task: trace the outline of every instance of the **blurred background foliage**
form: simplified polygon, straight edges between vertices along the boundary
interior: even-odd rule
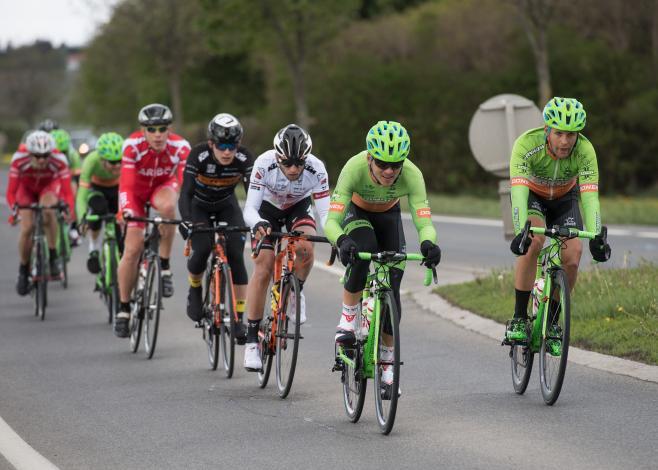
[[[314,153],[326,162],[334,179],[345,160],[363,149],[366,130],[379,119],[400,120],[412,135],[412,159],[422,168],[431,191],[458,193],[492,193],[495,181],[472,158],[467,139],[469,122],[479,103],[499,93],[515,93],[531,98],[542,108],[542,81],[554,95],[577,97],[589,111],[586,132],[598,152],[603,193],[632,195],[657,192],[658,156],[658,0],[489,0],[187,0],[125,0],[118,3],[109,22],[102,26],[83,52],[85,57],[71,84],[58,76],[64,73],[63,48],[46,50],[47,61],[38,55],[39,45],[0,51],[0,80],[16,84],[11,91],[1,86],[0,130],[26,128],[58,110],[52,106],[66,94],[66,106],[57,117],[71,125],[88,125],[99,131],[112,129],[127,133],[134,128],[138,108],[151,101],[163,102],[173,107],[177,131],[194,143],[203,139],[206,123],[217,112],[231,112],[242,120],[246,130],[245,142],[257,154],[271,147],[273,132],[292,121],[308,126],[314,141]],[[39,71],[46,68],[47,94],[29,105],[24,97],[40,93],[38,82],[19,78],[26,68]],[[541,78],[540,55],[546,54],[549,76]],[[15,89],[22,83],[23,94]],[[22,105],[14,103],[22,95]]]

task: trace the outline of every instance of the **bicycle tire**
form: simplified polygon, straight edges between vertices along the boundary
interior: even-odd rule
[[[66,289],[68,288],[68,258],[67,253],[68,237],[66,233],[66,229],[64,224],[60,223],[59,252],[59,256],[61,263],[61,283],[63,288]]]
[[[512,377],[513,388],[516,393],[521,395],[526,391],[531,375],[534,358],[534,354],[530,348],[525,345],[516,344],[511,347],[510,354],[510,358]]]
[[[118,313],[120,303],[119,300],[119,295],[117,273],[117,255],[116,251],[117,249],[115,240],[109,240],[108,243],[107,249],[109,256],[109,260],[105,260],[103,264],[107,270],[109,266],[109,275],[110,283],[107,296],[108,296],[107,307],[108,305],[108,323],[112,324],[114,316]],[[107,276],[103,276],[104,281]]]
[[[568,283],[565,271],[561,269],[557,269],[552,272],[551,292],[548,299],[560,298],[556,323],[560,329],[558,337],[549,336],[549,328],[551,324],[550,312],[548,306],[546,311],[548,315],[546,333],[542,339],[539,355],[540,381],[541,392],[545,403],[550,406],[556,402],[561,391],[566,371],[569,345],[570,329],[570,299]],[[550,350],[549,341],[557,341],[559,337],[561,348],[559,356],[555,356]]]
[[[290,391],[294,378],[300,338],[300,314],[301,303],[299,282],[295,274],[290,274],[286,279],[283,284],[280,306],[281,310],[277,320],[276,345],[275,357],[276,361],[276,375],[277,387],[280,398],[286,398]],[[285,315],[280,314],[285,311]]]
[[[158,257],[153,257],[150,261],[147,271],[146,282],[144,292],[144,345],[148,360],[152,358],[155,351],[157,341],[161,307],[162,307],[162,282],[160,261]]]
[[[35,264],[35,271],[37,279],[35,283],[35,316],[40,317],[40,320],[44,322],[47,303],[47,266],[45,246],[44,241],[41,240],[36,243]]]
[[[210,367],[213,371],[217,369],[219,361],[219,334],[214,324],[215,307],[216,303],[214,293],[215,289],[214,272],[212,258],[209,258],[208,264],[204,274],[205,284],[205,290],[203,296],[203,321],[202,336],[207,348],[207,356]]]
[[[268,316],[261,321],[260,330],[262,337],[259,341],[259,352],[262,364],[262,369],[257,373],[259,385],[260,388],[265,388],[268,382],[271,371],[273,359],[273,351],[270,350],[271,328],[273,319],[270,313]]]
[[[343,369],[341,373],[341,380],[343,384],[343,400],[346,413],[349,419],[353,423],[358,422],[362,413],[364,404],[367,387],[367,379],[361,367],[363,354],[363,347],[362,343],[357,343],[353,349],[353,359],[356,367],[353,367],[346,363],[343,363]],[[357,316],[357,325],[361,325],[359,316]]]
[[[236,325],[234,308],[233,289],[230,268],[224,263],[221,270],[220,305],[221,324],[219,330],[219,340],[223,366],[226,374],[227,378],[231,378],[234,372],[235,352],[236,341],[235,334]]]
[[[134,353],[138,352],[143,324],[143,291],[141,292],[136,292],[134,296],[135,300],[132,306],[130,325],[130,344],[131,352]]]
[[[377,350],[374,379],[375,405],[377,420],[381,431],[385,436],[391,432],[395,420],[399,395],[400,359],[399,316],[397,306],[392,291],[386,290],[380,295],[379,310],[379,342]],[[383,337],[387,325],[390,325],[390,334],[393,344],[393,359],[385,364],[380,359],[383,345]],[[385,385],[380,379],[385,365],[393,367],[393,382],[389,385]],[[384,396],[385,389],[389,391],[388,396]]]

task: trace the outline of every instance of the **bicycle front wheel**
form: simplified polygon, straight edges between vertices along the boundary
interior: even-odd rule
[[[33,271],[36,276],[36,280],[34,280],[35,296],[35,316],[39,316],[42,321],[45,319],[45,312],[47,304],[47,276],[45,243],[42,240],[36,243],[34,258],[35,267]]]
[[[161,270],[159,258],[154,257],[150,262],[148,267],[144,292],[144,341],[147,358],[151,359],[154,353],[157,340],[162,299],[162,285]]]
[[[209,363],[212,371],[216,370],[219,362],[219,331],[214,322],[215,312],[215,307],[218,301],[215,297],[215,281],[214,270],[211,263],[207,268],[205,276],[206,280],[205,284],[206,288],[204,297],[203,310],[204,316],[203,337],[206,343]]]
[[[281,398],[286,398],[290,391],[293,382],[296,366],[300,336],[300,291],[299,282],[295,275],[290,275],[284,283],[281,296],[280,309],[277,321],[276,342],[276,375],[278,392]]]
[[[220,304],[220,312],[222,319],[219,331],[219,340],[223,366],[228,378],[232,377],[234,369],[234,360],[236,339],[234,334],[236,326],[233,295],[233,289],[231,279],[231,273],[229,267],[224,264],[221,271],[221,286],[220,290],[221,296],[219,300]]]
[[[106,287],[107,291],[108,323],[112,324],[114,316],[118,313],[120,304],[119,295],[117,275],[117,258],[118,254],[116,252],[117,248],[115,240],[109,240],[107,247],[107,255],[104,263],[103,264],[109,272],[103,273],[106,275],[103,279],[104,282],[109,281],[109,286]]]
[[[61,230],[59,242],[59,255],[61,263],[61,276],[62,274],[61,283],[64,289],[68,288],[68,263],[69,259],[68,254],[69,240],[68,236],[66,226],[60,223]]]
[[[379,305],[379,312],[374,313],[379,315],[378,343],[376,350],[374,377],[374,385],[376,413],[381,432],[386,435],[392,430],[395,419],[399,394],[400,364],[400,350],[399,317],[395,300],[392,291],[388,290],[381,295]],[[391,354],[390,347],[394,348]]]
[[[546,324],[546,331],[542,339],[539,355],[540,381],[542,395],[546,405],[553,405],[558,398],[562,387],[567,365],[570,331],[570,297],[566,274],[563,270],[559,269],[552,272],[551,289],[546,311],[548,316]]]

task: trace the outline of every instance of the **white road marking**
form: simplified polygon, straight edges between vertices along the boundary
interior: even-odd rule
[[[0,452],[8,462],[18,470],[59,470],[58,468],[35,450],[26,442],[0,417]]]

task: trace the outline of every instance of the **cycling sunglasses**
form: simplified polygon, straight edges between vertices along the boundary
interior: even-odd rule
[[[227,151],[225,150],[231,151],[236,149],[238,144],[234,143],[224,143],[226,142],[221,143],[217,142],[213,142],[214,147],[221,151]]]
[[[120,165],[122,161],[121,159],[113,161],[109,160],[105,160],[106,163],[113,166]]]
[[[401,168],[404,162],[405,161],[393,162],[387,162],[379,160],[380,159],[373,158],[373,160],[377,167],[382,170],[386,170],[386,169],[390,168],[394,170],[397,170]]]
[[[159,133],[164,133],[168,130],[168,126],[159,126],[161,127],[147,126],[146,129],[148,133],[156,133],[156,131],[161,132]]]
[[[283,159],[279,158],[278,161],[281,165],[288,168],[294,166],[302,166],[302,168],[305,164],[305,160],[301,159]]]
[[[39,159],[47,159],[52,154],[48,153],[40,154],[32,153],[31,155],[36,158]]]

